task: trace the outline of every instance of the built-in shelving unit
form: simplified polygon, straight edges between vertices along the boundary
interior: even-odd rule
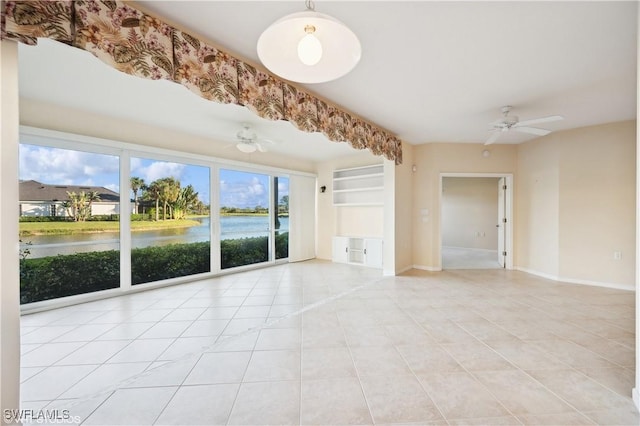
[[[333,249],[332,260],[335,262],[362,265],[377,268],[382,268],[383,264],[383,240],[379,238],[355,237],[339,236],[333,236]]]
[[[382,164],[346,169],[333,170],[333,204],[337,206],[383,205],[384,197],[384,171]]]

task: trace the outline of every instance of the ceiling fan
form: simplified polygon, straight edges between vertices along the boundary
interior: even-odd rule
[[[267,152],[268,150],[264,145],[264,143],[273,143],[271,140],[258,138],[256,132],[252,130],[249,124],[243,123],[242,125],[242,129],[238,131],[236,135],[237,141],[236,145],[235,145],[238,150],[244,153],[252,153],[256,151],[263,152]]]
[[[484,145],[489,145],[497,141],[502,132],[507,132],[512,130],[524,133],[533,134],[539,136],[544,136],[552,132],[550,130],[534,127],[529,127],[529,125],[534,124],[545,123],[563,120],[564,117],[557,115],[521,121],[519,121],[519,117],[514,115],[509,115],[512,108],[511,106],[505,106],[501,109],[503,117],[496,121],[489,124],[492,133],[486,141]]]

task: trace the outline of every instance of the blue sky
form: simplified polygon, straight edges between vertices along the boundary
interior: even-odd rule
[[[119,158],[115,156],[31,145],[20,144],[19,166],[20,180],[34,180],[48,184],[95,186],[103,186],[119,193]],[[261,206],[267,208],[269,196],[269,175],[220,169],[220,205],[240,208]],[[178,163],[138,158],[131,158],[131,176],[142,177],[147,184],[157,179],[170,176],[180,181],[182,187],[191,184],[198,193],[200,200],[207,205],[210,201],[209,180],[209,168]],[[281,178],[279,185],[279,198],[288,194],[288,178]]]

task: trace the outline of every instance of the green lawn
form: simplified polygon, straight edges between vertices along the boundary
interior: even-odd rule
[[[58,234],[56,235],[83,233],[119,232],[119,222],[113,221],[91,221],[89,222],[24,222],[19,224],[19,236]],[[198,221],[185,219],[184,220],[148,221],[137,221],[131,222],[131,231],[137,231],[152,230],[174,228],[180,228],[196,226],[200,224]]]

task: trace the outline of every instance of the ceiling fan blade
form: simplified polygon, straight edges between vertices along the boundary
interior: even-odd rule
[[[521,126],[517,126],[519,127],[513,126],[513,130],[524,133],[532,134],[540,136],[544,136],[550,134],[551,132],[550,130],[531,127]]]
[[[517,127],[528,126],[532,124],[546,123],[550,122],[559,121],[564,119],[564,117],[559,115],[553,115],[555,116],[542,117],[540,118],[521,121],[514,125],[514,127]]]
[[[484,144],[485,145],[489,145],[494,143],[499,137],[501,133],[500,131],[493,131],[493,132],[489,137]]]

